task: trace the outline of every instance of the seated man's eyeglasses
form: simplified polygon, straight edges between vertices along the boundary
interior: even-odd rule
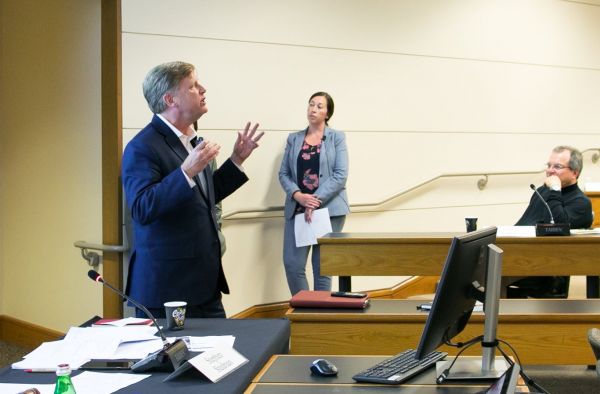
[[[570,168],[569,166],[565,166],[561,164],[558,164],[546,163],[546,168],[549,169],[551,168],[558,171],[566,168]]]

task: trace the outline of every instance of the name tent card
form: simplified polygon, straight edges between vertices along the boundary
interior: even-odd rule
[[[213,348],[202,353],[187,361],[214,383],[215,383],[236,370],[249,361],[242,355],[233,348]]]

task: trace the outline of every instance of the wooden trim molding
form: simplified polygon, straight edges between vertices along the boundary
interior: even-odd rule
[[[109,245],[121,245],[123,241],[122,228],[122,189],[120,179],[120,167],[122,151],[121,64],[121,0],[107,0],[102,2],[101,12],[102,16],[102,145],[102,192],[103,196],[102,219],[103,243]],[[123,289],[123,263],[121,254],[104,252],[102,272],[105,279],[119,289]],[[119,318],[123,316],[123,303],[120,297],[105,287],[103,293],[103,317]]]
[[[266,304],[255,305],[230,317],[230,318],[237,319],[254,318],[252,319],[261,318],[281,318],[285,317],[285,314],[289,308],[289,302],[285,301],[285,302],[270,303]]]
[[[0,315],[0,340],[1,340],[27,348],[34,349],[44,342],[53,341],[58,339],[65,335],[65,333],[47,328],[4,315]]]
[[[414,276],[405,280],[390,288],[369,291],[368,293],[370,298],[383,299],[403,299],[419,295],[435,293],[436,287],[439,280],[439,276]]]

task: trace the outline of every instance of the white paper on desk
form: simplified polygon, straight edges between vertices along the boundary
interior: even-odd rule
[[[88,344],[78,341],[66,341],[62,340],[60,341],[48,342],[44,343],[30,353],[26,355],[23,360],[12,364],[12,369],[56,369],[57,365],[63,363],[68,363],[73,369],[77,369],[81,365],[89,360],[90,348],[95,348],[95,344]]]
[[[584,185],[584,187],[585,191],[590,192],[595,192],[600,191],[600,182],[586,182]]]
[[[326,234],[332,232],[331,223],[328,208],[324,208],[313,211],[311,223],[307,223],[304,218],[304,213],[297,214],[295,217],[295,223],[294,223],[296,247],[312,245],[317,244],[317,238],[321,237]]]
[[[181,337],[186,344],[189,350],[197,352],[204,351],[214,348],[233,348],[235,340],[235,336],[229,335],[224,335],[222,336],[191,336]]]
[[[149,374],[114,373],[107,373],[86,371],[76,376],[72,377],[73,384],[78,394],[109,394],[136,383],[150,376]]]
[[[115,327],[108,329],[101,327],[86,327],[88,328],[75,327],[71,328],[66,335],[65,340],[89,342],[88,341],[96,343],[97,347],[89,351],[89,359],[116,359],[120,358],[129,359],[140,359],[162,347],[162,341],[154,335],[157,331],[157,328],[153,326],[137,326],[135,327]]]
[[[150,376],[151,375],[145,374],[111,373],[87,372],[87,371],[71,378],[74,386],[78,394],[109,394],[136,383]],[[54,394],[55,383],[50,384],[22,383],[16,384],[0,383],[0,393],[19,393],[34,387],[39,390],[41,394]]]
[[[215,348],[207,351],[194,357],[187,361],[191,364],[210,380],[215,383],[242,366],[248,362],[248,359],[242,355],[233,348]]]
[[[108,359],[140,359],[144,358],[149,354],[154,352],[162,348],[163,346],[162,340],[160,338],[156,338],[152,340],[140,341],[133,341],[120,344],[112,356],[106,357],[104,358]]]
[[[109,330],[103,327],[88,327],[84,328],[80,327],[71,327],[63,340],[73,340],[112,341],[116,340],[118,343],[136,341],[153,340],[157,338],[154,334],[159,330],[154,326],[132,326],[127,327],[113,327]]]
[[[141,327],[114,328],[108,329],[100,327],[90,327],[86,328],[76,327],[70,329],[63,340],[44,343],[25,356],[24,360],[12,364],[12,369],[55,369],[58,364],[68,363],[72,369],[77,369],[84,363],[92,359],[110,359],[115,357],[120,344],[124,342],[141,341],[155,342],[158,338],[153,335],[156,331],[156,327],[139,326]],[[142,358],[152,351],[160,349],[162,343],[158,339],[158,345],[152,343],[152,349],[141,355],[133,358]]]
[[[535,230],[535,226],[497,226],[497,237],[535,237],[536,235]]]
[[[117,349],[122,340],[119,334],[122,328],[115,328],[115,331],[109,332],[103,328],[93,328],[71,327],[63,340],[65,346],[72,344],[83,347],[80,351],[84,359],[92,359],[90,358],[102,359],[110,357]],[[70,363],[72,369],[77,369],[79,365],[74,365]]]
[[[570,231],[572,235],[596,235],[600,234],[600,228],[593,228],[591,229],[571,229]]]
[[[151,320],[147,318],[139,318],[130,317],[121,319],[118,320],[108,321],[100,324],[96,323],[97,326],[116,327],[124,327],[130,325],[149,325],[145,322],[151,322]]]

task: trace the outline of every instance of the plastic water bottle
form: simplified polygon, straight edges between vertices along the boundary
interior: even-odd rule
[[[55,387],[54,394],[76,394],[76,391],[74,387],[70,377],[71,371],[69,364],[59,364],[56,372],[57,378]]]

